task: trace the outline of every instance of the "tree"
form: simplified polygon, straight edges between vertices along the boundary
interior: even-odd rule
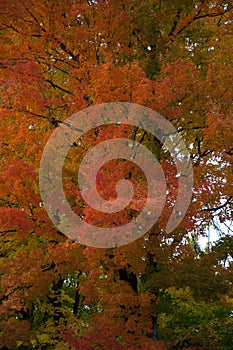
[[[2,349],[118,349],[230,349],[232,342],[232,230],[228,223],[232,218],[232,91],[232,34],[232,5],[230,1],[173,1],[85,1],[13,1],[6,0],[1,6],[2,47],[1,52],[1,187],[0,192],[1,232],[1,246],[0,343]],[[40,197],[38,178],[40,159],[45,145],[50,135],[68,116],[91,105],[116,101],[137,103],[156,110],[172,122],[184,139],[190,152],[194,169],[195,181],[192,203],[182,223],[170,234],[165,234],[165,227],[177,194],[177,172],[173,161],[158,141],[140,128],[136,129],[123,126],[100,128],[87,134],[79,147],[74,143],[65,162],[63,183],[70,205],[78,215],[85,215],[85,219],[97,225],[103,224],[103,216],[95,214],[83,202],[77,189],[77,164],[91,147],[109,137],[124,135],[140,142],[152,150],[160,161],[166,176],[169,193],[164,211],[155,226],[143,237],[128,245],[111,249],[99,249],[83,246],[68,239],[54,227],[47,215]],[[144,178],[140,170],[129,162],[109,162],[99,173],[99,180],[117,176],[131,179],[135,192],[134,201],[128,211],[120,217],[111,217],[110,225],[123,223],[137,214],[146,195]],[[228,234],[223,235],[214,246],[203,251],[198,244],[198,237],[206,235],[206,229],[216,224],[218,218],[223,225],[229,226]],[[101,188],[103,197],[109,199],[115,193],[114,186]]]

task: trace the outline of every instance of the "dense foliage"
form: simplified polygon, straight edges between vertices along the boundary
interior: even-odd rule
[[[231,223],[233,204],[232,198],[233,126],[232,120],[233,74],[232,1],[179,0],[95,0],[6,0],[1,2],[1,123],[0,226],[1,252],[0,274],[1,278],[0,299],[0,346],[1,350],[24,349],[132,349],[203,349],[230,350],[233,342],[233,278],[232,265],[233,247]],[[114,101],[127,101],[146,106],[164,115],[177,129],[184,139],[192,157],[195,180],[192,203],[182,223],[169,236],[164,230],[177,194],[177,173],[173,162],[162,146],[149,133],[120,126],[91,132],[86,135],[81,145],[75,143],[68,155],[64,168],[64,187],[71,206],[75,212],[96,225],[101,225],[102,218],[92,214],[91,209],[85,206],[77,190],[77,165],[88,149],[103,139],[123,134],[136,139],[151,149],[160,161],[166,175],[169,192],[165,209],[155,226],[143,237],[128,245],[111,249],[98,249],[84,246],[68,239],[54,227],[47,215],[40,197],[38,178],[40,159],[45,145],[52,132],[70,115],[91,105]],[[121,176],[131,178],[135,188],[136,198],[126,217],[114,219],[114,224],[122,224],[122,220],[135,216],[145,195],[145,188],[139,184],[140,172],[130,164],[109,162],[101,175],[113,180],[116,168]],[[218,241],[203,248],[199,244],[199,238],[207,236],[213,229],[219,233]],[[102,195],[109,199],[115,189],[105,186]]]

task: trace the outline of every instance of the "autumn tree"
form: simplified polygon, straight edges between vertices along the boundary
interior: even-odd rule
[[[31,1],[5,0],[0,6],[2,43],[1,48],[1,186],[0,191],[1,233],[0,349],[220,349],[230,349],[233,339],[232,304],[232,257],[233,253],[232,236],[232,98],[233,94],[232,7],[231,1],[119,1],[70,1]],[[135,128],[120,126],[101,127],[88,133],[80,143],[74,143],[65,161],[63,185],[71,208],[86,220],[95,225],[106,223],[102,216],[94,215],[90,207],[86,206],[77,190],[77,167],[88,150],[104,140],[124,135],[141,143],[150,149],[159,160],[166,176],[168,190],[167,201],[161,216],[153,228],[142,237],[129,245],[108,249],[99,249],[82,245],[69,239],[53,225],[46,213],[39,191],[39,174],[40,160],[46,143],[53,131],[74,113],[93,105],[117,101],[136,103],[153,109],[165,116],[176,128],[186,143],[192,159],[195,180],[192,202],[181,224],[171,233],[167,234],[165,228],[177,195],[178,174],[173,160],[161,143],[139,126]],[[123,217],[111,217],[111,223],[121,224],[135,216],[140,209],[138,198],[146,197],[143,174],[129,162],[111,162],[101,169],[98,177],[106,184],[106,178],[114,179],[114,174],[132,180],[135,192],[134,204]],[[220,234],[217,242],[204,248],[199,246],[199,239],[213,229]],[[115,189],[104,185],[100,190],[104,198],[109,199]]]

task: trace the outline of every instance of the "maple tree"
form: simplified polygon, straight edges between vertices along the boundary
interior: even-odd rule
[[[232,260],[233,250],[231,221],[232,217],[232,165],[233,155],[232,98],[233,94],[232,7],[231,1],[143,1],[69,0],[59,1],[5,0],[0,6],[2,39],[1,52],[1,184],[0,193],[1,233],[0,345],[2,349],[230,349],[233,341],[232,296]],[[83,201],[77,189],[77,168],[87,150],[106,139],[126,136],[136,140],[151,149],[160,161],[166,177],[169,192],[164,210],[154,227],[145,235],[129,245],[108,249],[96,249],[73,242],[56,229],[48,217],[40,197],[39,184],[40,161],[44,147],[51,134],[68,116],[89,106],[101,103],[118,101],[136,103],[158,111],[174,125],[185,141],[191,155],[195,180],[192,203],[181,224],[169,234],[164,231],[176,198],[178,180],[175,164],[164,148],[149,132],[123,125],[104,127],[89,132],[80,143],[74,143],[65,160],[63,185],[69,202],[75,213],[95,225],[122,225],[140,212],[146,193],[146,180],[138,167],[122,160],[107,163],[98,174],[100,183],[111,178],[111,185],[99,189],[104,199],[112,199],[116,178],[130,178],[136,196],[122,216],[110,216],[108,222],[101,213],[94,213]],[[215,244],[201,249],[198,238],[206,235],[211,227],[220,230],[224,224],[224,230]]]

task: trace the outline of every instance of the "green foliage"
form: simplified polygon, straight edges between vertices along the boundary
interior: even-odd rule
[[[156,312],[158,315],[159,337],[164,340],[169,349],[182,349],[192,347],[218,349],[231,349],[233,337],[232,303],[229,303],[225,306],[218,302],[207,303],[199,300],[195,300],[192,292],[189,287],[183,288],[177,288],[171,287],[161,293],[161,300],[156,308]]]

